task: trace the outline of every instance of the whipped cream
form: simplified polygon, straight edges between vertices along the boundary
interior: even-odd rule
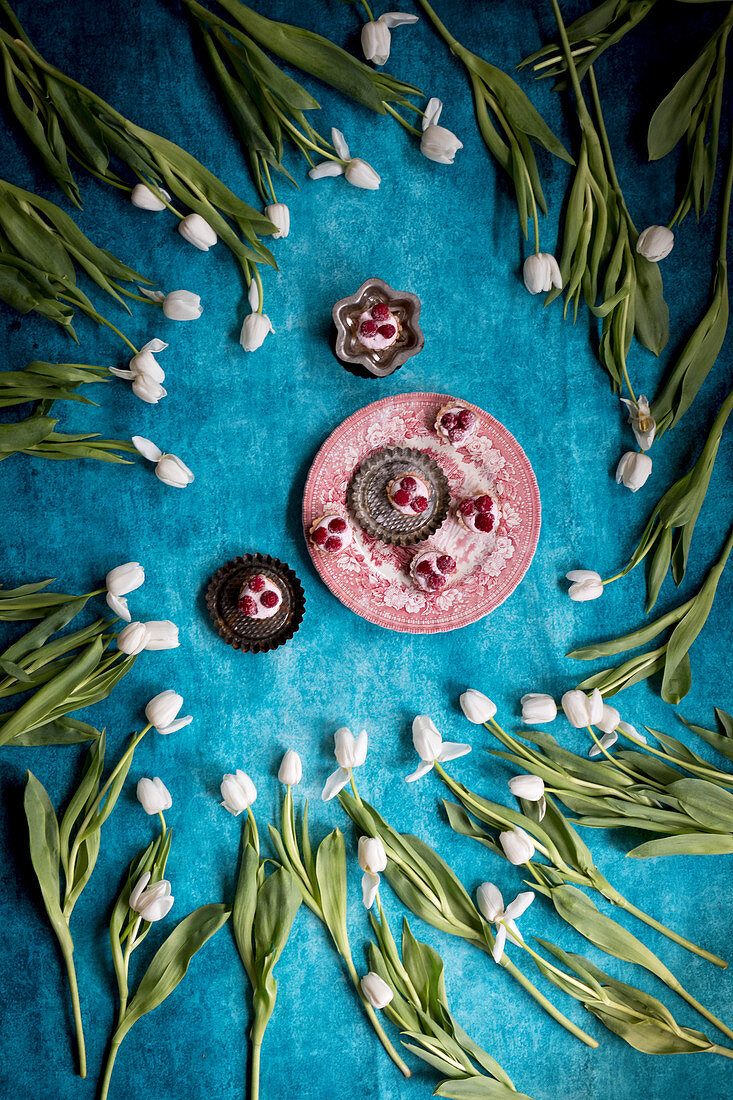
[[[447,586],[449,577],[456,569],[456,562],[452,556],[434,548],[428,548],[416,554],[410,565],[410,574],[415,584],[424,591],[434,593],[439,592]]]
[[[349,546],[353,539],[353,531],[347,519],[335,513],[326,513],[312,524],[309,532],[312,543],[319,549],[327,553],[337,553]]]
[[[375,303],[375,306],[360,314],[357,329],[357,338],[362,345],[371,350],[381,351],[392,346],[397,340],[399,333],[399,323],[396,317],[389,310],[387,318],[373,317],[375,307],[380,313],[386,307],[384,303]],[[364,323],[372,322],[376,327],[376,331],[370,335],[363,331]],[[393,330],[390,335],[385,335],[384,330],[389,328]]]
[[[275,615],[283,603],[283,596],[279,587],[271,580],[263,574],[257,574],[249,578],[240,591],[238,605],[239,611],[248,618],[259,620],[269,619]]]

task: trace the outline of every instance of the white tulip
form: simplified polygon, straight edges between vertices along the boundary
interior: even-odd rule
[[[170,883],[165,878],[148,887],[151,876],[150,872],[146,870],[140,877],[130,895],[129,907],[140,915],[144,921],[151,923],[158,921],[165,917],[173,906],[174,898],[170,892],[171,888]]]
[[[610,733],[617,729],[620,721],[620,714],[618,710],[608,704],[604,703],[601,717],[596,721],[595,725],[604,733]]]
[[[487,921],[497,925],[495,943],[491,955],[498,964],[503,956],[507,934],[517,943],[523,942],[523,938],[515,922],[534,901],[535,895],[533,891],[522,892],[505,908],[502,894],[493,883],[485,882],[477,889],[477,902],[479,910]]]
[[[368,745],[368,736],[366,730],[361,731],[356,738],[347,727],[341,727],[334,735],[335,754],[339,767],[327,779],[322,792],[322,801],[329,801],[344,788],[351,778],[352,769],[361,765],[365,762]]]
[[[171,320],[182,321],[197,319],[202,315],[201,299],[199,295],[185,290],[176,290],[165,295],[162,306],[164,315]]]
[[[472,723],[477,725],[486,723],[494,717],[497,711],[497,707],[486,695],[475,689],[467,689],[460,697],[459,701],[465,717]]]
[[[168,394],[161,384],[165,378],[165,374],[155,356],[169,346],[156,338],[145,344],[140,351],[135,354],[129,362],[127,369],[109,367],[110,372],[118,377],[132,381],[132,389],[136,396],[147,403],[155,404]]]
[[[278,780],[285,785],[289,786],[296,785],[302,780],[302,763],[299,754],[293,750],[288,749],[282,759],[278,773]]]
[[[132,188],[130,199],[133,205],[141,209],[154,212],[159,212],[166,208],[166,203],[162,201],[158,194],[154,193],[146,184],[139,183]],[[164,188],[158,188],[159,193],[164,197],[167,202],[171,202],[171,196]]]
[[[412,730],[413,744],[422,761],[414,773],[406,777],[406,782],[413,782],[430,772],[436,763],[442,763],[468,754],[471,750],[471,746],[463,743],[444,742],[441,735],[430,718],[424,715],[418,715],[413,719]]]
[[[144,402],[150,404],[158,404],[160,400],[167,396],[167,390],[160,384],[151,380],[144,376],[138,376],[133,380],[131,389],[134,395]]]
[[[170,793],[158,776],[152,779],[142,777],[137,784],[136,795],[146,814],[153,815],[163,812],[172,806],[172,799]]]
[[[589,725],[596,725],[602,716],[604,703],[600,692],[596,687],[589,697],[579,689],[570,690],[562,696],[561,705],[570,724],[576,728],[583,728]]]
[[[535,724],[548,723],[554,721],[557,715],[557,706],[552,696],[542,693],[528,693],[521,698],[522,712],[522,721],[526,724]]]
[[[572,582],[568,590],[568,595],[574,602],[584,602],[597,599],[603,594],[603,584],[602,579],[596,571],[583,569],[572,570],[566,574],[566,578]]]
[[[264,215],[277,227],[277,231],[272,234],[273,239],[285,238],[289,235],[290,229],[290,212],[288,206],[282,203],[275,203],[266,206],[264,210]]]
[[[259,288],[254,278],[249,285],[248,298],[252,312],[245,317],[240,334],[240,344],[245,352],[252,352],[261,347],[268,334],[274,331],[270,318],[265,314],[258,312],[259,302]]]
[[[658,225],[652,225],[643,230],[639,235],[636,246],[636,251],[649,261],[656,263],[667,257],[674,247],[674,234],[669,228]]]
[[[651,413],[649,401],[644,395],[640,395],[636,402],[622,397],[621,402],[626,405],[629,412],[629,420],[637,442],[642,451],[649,450],[654,440],[656,432],[656,422]]]
[[[178,627],[170,620],[148,621],[145,624],[147,631],[146,650],[155,651],[178,648],[180,644]]]
[[[536,253],[526,258],[523,267],[523,278],[526,289],[533,295],[541,292],[546,293],[553,287],[562,290],[563,282],[559,266],[554,256],[546,253]]]
[[[380,873],[386,869],[387,863],[387,855],[380,837],[371,837],[363,836],[359,838],[358,849],[358,859],[359,865],[363,872],[362,887],[363,904],[369,910],[373,904],[380,884]]]
[[[616,483],[621,483],[633,492],[638,491],[647,481],[652,471],[652,459],[648,454],[636,452],[626,452],[619,462],[616,472]]]
[[[178,222],[178,231],[185,240],[200,250],[207,251],[217,243],[218,239],[216,232],[202,216],[196,213],[191,213]]]
[[[379,188],[381,180],[377,172],[366,162],[360,158],[351,158],[349,148],[341,131],[333,127],[331,134],[333,144],[340,161],[328,160],[317,165],[308,171],[309,178],[316,179],[332,176],[344,175],[347,181],[354,186],[364,189],[375,190]]]
[[[131,622],[129,625],[122,629],[117,637],[117,644],[120,651],[128,655],[137,655],[145,649],[148,636],[147,628],[143,622]]]
[[[608,733],[604,733],[599,740],[599,744],[593,744],[589,750],[588,755],[591,757],[595,757],[601,754],[601,749],[608,749],[614,745],[618,739],[618,734],[615,730]]]
[[[250,777],[242,769],[237,769],[235,774],[228,773],[224,775],[220,788],[222,799],[221,805],[233,816],[237,816],[247,809],[256,800],[257,794],[256,788]]]
[[[364,996],[368,1003],[375,1009],[380,1010],[387,1006],[392,1000],[394,995],[392,989],[379,975],[371,971],[361,979],[361,989]]]
[[[530,835],[518,825],[510,830],[499,834],[499,841],[506,857],[511,864],[519,866],[531,860],[535,853],[535,845]]]
[[[380,67],[384,65],[389,58],[391,46],[391,29],[401,25],[412,24],[418,21],[417,16],[399,12],[388,12],[379,17],[376,21],[367,22],[362,28],[361,37],[362,50],[367,61],[371,61],[375,65]]]
[[[131,618],[127,602],[123,597],[142,586],[145,580],[145,572],[138,562],[129,562],[112,569],[106,574],[105,585],[107,590],[106,601],[108,605],[115,613],[119,617],[129,623]]]
[[[191,723],[194,719],[190,715],[178,718],[179,713],[183,705],[183,697],[171,689],[167,689],[154,697],[149,701],[145,709],[145,714],[148,721],[159,733],[166,735],[173,733]]]
[[[172,487],[183,488],[190,484],[194,481],[194,474],[176,455],[164,453],[151,441],[141,436],[132,436],[132,442],[138,452],[146,458],[156,464],[155,474],[163,483]]]
[[[636,740],[643,744],[648,744],[648,740],[645,735],[640,734],[632,724],[621,720],[617,725],[618,731],[625,736],[633,740]]]
[[[421,153],[427,158],[438,163],[453,164],[457,150],[463,147],[463,143],[449,130],[437,124],[444,105],[440,99],[434,97],[429,100],[424,113],[422,122]]]
[[[545,785],[542,778],[533,774],[516,776],[508,781],[509,789],[515,798],[539,803],[539,822],[543,820],[546,810]]]

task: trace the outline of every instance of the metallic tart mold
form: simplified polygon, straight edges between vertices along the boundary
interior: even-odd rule
[[[347,491],[347,500],[352,516],[368,535],[388,544],[406,546],[422,541],[435,533],[447,517],[450,503],[450,493],[447,480],[438,463],[426,452],[410,448],[389,447],[373,454],[364,460],[353,475]],[[417,472],[430,487],[431,493],[426,511],[413,516],[403,514],[392,507],[387,496],[386,486],[393,478]]]
[[[421,303],[416,295],[405,291],[396,291],[381,279],[374,277],[364,282],[354,295],[341,299],[333,305],[332,314],[337,333],[335,348],[337,356],[343,363],[360,365],[376,377],[385,377],[397,370],[406,360],[422,351],[424,344],[424,336],[419,325]],[[385,302],[399,323],[398,337],[394,344],[384,350],[370,350],[359,341],[357,333],[360,314],[379,302]]]
[[[211,579],[206,592],[206,603],[215,627],[226,643],[239,650],[250,652],[264,652],[272,650],[288,641],[298,630],[305,611],[305,595],[301,584],[295,573],[284,563],[268,555],[252,554],[232,559],[219,569]],[[283,602],[275,615],[268,619],[256,620],[243,615],[238,608],[239,594],[248,577],[259,573],[265,575],[279,587],[283,596]]]

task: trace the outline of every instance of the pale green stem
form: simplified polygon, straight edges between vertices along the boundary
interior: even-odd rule
[[[116,1042],[112,1039],[105,1066],[104,1075],[100,1085],[99,1100],[107,1100],[111,1077],[114,1064],[121,1041]]]
[[[77,979],[73,957],[73,948],[68,951],[64,950],[63,955],[66,967],[71,998],[78,1053],[78,1071],[80,1077],[85,1078],[87,1073],[85,1043]]]
[[[409,124],[389,103],[385,101],[384,104],[385,109],[409,132],[419,137],[422,136],[421,131]]]
[[[260,158],[269,189],[272,197],[273,203],[277,204],[277,199],[272,181],[268,163],[266,159],[263,157]]]

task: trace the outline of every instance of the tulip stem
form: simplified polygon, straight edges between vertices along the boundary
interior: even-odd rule
[[[671,940],[693,953],[711,962],[722,969],[727,968],[727,961],[695,944],[667,927],[645,912],[639,909],[621,895],[614,890],[612,895],[609,899],[616,905],[664,935]]]
[[[273,203],[277,204],[277,199],[271,177],[268,164],[266,158],[260,158],[272,199]]]
[[[249,1100],[259,1100],[260,1067],[261,1059],[261,1042],[253,1042],[251,1053],[251,1069],[250,1080],[251,1084]]]
[[[350,785],[357,803],[361,806],[362,805],[362,801],[358,792],[353,775],[353,770],[349,768],[350,776]]]
[[[389,103],[385,101],[384,104],[385,109],[409,132],[419,137],[422,136],[421,131],[416,128],[406,121]]]
[[[366,0],[360,0],[366,14],[369,22],[374,22],[374,17],[372,12]]]
[[[662,787],[654,781],[621,763],[618,759],[612,756],[596,735],[592,727],[588,724],[587,729],[596,745],[600,751],[615,768],[635,780],[644,784],[655,788],[660,791]]]
[[[110,1082],[113,1068],[121,1040],[116,1042],[112,1039],[110,1046],[105,1066],[104,1075],[100,1085],[99,1100],[107,1100]]]
[[[667,763],[671,761],[676,765],[696,776],[725,787],[733,786],[733,775],[723,772],[711,765],[705,766],[685,761],[671,753],[662,752],[645,742],[638,740],[631,735],[619,730],[620,733],[634,744],[642,748],[647,752],[658,757]]]
[[[66,967],[71,998],[78,1053],[78,1071],[80,1077],[85,1078],[87,1073],[85,1044],[77,979],[73,957],[73,949],[62,951]]]
[[[344,958],[350,977],[372,1025],[385,1051],[406,1078],[411,1077],[411,1071],[393,1046],[382,1026],[373,1007],[367,1000],[362,990],[359,978],[351,958]]]

